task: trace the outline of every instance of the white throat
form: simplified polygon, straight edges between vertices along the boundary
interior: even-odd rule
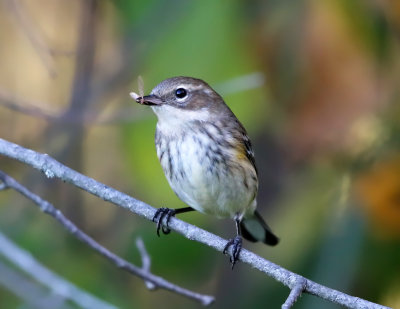
[[[165,134],[170,134],[174,135],[178,132],[185,129],[190,122],[195,121],[209,121],[211,117],[209,111],[205,109],[201,109],[193,111],[176,108],[165,104],[160,106],[152,106],[153,111],[157,115],[158,119],[157,127]]]

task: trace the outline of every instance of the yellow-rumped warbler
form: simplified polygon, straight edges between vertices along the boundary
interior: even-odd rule
[[[253,242],[260,241],[270,245],[276,245],[279,241],[256,210],[256,197],[258,189],[258,177],[251,143],[243,126],[225,103],[221,96],[202,80],[188,77],[173,77],[163,81],[154,88],[150,95],[139,97],[135,93],[130,94],[139,103],[151,106],[158,118],[155,139],[157,155],[170,185],[179,198],[191,207],[177,209],[159,208],[152,221],[157,221],[157,234],[159,235],[160,227],[165,234],[169,233],[168,224],[169,218],[176,214],[194,210],[221,218],[233,218],[236,223],[237,236],[229,240],[224,250],[224,254],[232,245],[232,255],[230,260],[233,267],[238,258],[242,245],[242,237]],[[166,226],[161,225],[164,218]]]

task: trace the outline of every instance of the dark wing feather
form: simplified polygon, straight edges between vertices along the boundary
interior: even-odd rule
[[[246,156],[249,160],[253,166],[257,175],[258,175],[257,166],[256,168],[254,153],[251,143],[251,142],[245,131],[243,133],[243,142],[245,147],[246,155]]]
[[[237,136],[240,141],[243,145],[245,154],[247,158],[251,163],[254,168],[255,172],[258,177],[258,173],[255,161],[254,153],[251,142],[244,127],[236,117],[235,116],[236,124],[238,125],[240,133],[240,136]]]

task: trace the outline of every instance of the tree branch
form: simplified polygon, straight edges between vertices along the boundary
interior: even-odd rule
[[[45,286],[55,295],[61,298],[70,300],[82,308],[116,309],[116,307],[84,291],[53,272],[44,266],[39,262],[28,252],[22,249],[16,245],[4,235],[0,232],[0,254],[9,261],[20,269]],[[8,278],[8,283],[10,283],[11,278]],[[2,270],[1,274],[5,275]],[[30,292],[34,292],[33,288]],[[31,297],[29,298],[35,303]]]
[[[22,275],[19,271],[15,270],[4,263],[0,261],[0,285],[15,295],[23,301],[25,305],[19,307],[24,307],[42,309],[52,309],[56,308],[61,309],[73,309],[73,307],[66,304],[66,299],[58,294],[52,293],[47,289],[38,283],[31,282],[26,276]],[[110,308],[117,308],[110,305]]]
[[[42,171],[46,176],[50,178],[54,177],[59,178],[105,200],[129,210],[151,221],[155,213],[156,209],[141,201],[135,199],[127,195],[79,173],[63,165],[59,162],[47,155],[36,152],[22,147],[16,144],[0,139],[0,154],[4,155],[22,162]],[[265,259],[243,248],[240,253],[239,260],[257,269],[292,289],[302,280],[306,281],[304,292],[314,295],[334,303],[342,305],[348,308],[363,309],[377,309],[390,308],[367,301],[324,286],[303,277]],[[222,252],[228,241],[213,234],[176,218],[172,217],[169,222],[169,227],[189,239],[197,241],[206,245],[218,251]]]
[[[66,229],[77,238],[102,255],[112,262],[118,267],[127,271],[158,287],[162,288],[198,301],[205,306],[211,304],[215,299],[211,296],[205,295],[194,292],[173,284],[162,278],[151,274],[148,269],[137,267],[116,255],[98,243],[92,238],[79,229],[76,225],[64,216],[61,211],[57,209],[51,204],[30,191],[15,180],[0,170],[0,180],[9,188],[11,188],[23,195],[30,200],[37,204],[42,211],[56,219]],[[42,267],[40,271],[42,275],[37,275],[35,278],[41,282],[57,282],[57,278],[50,274],[49,271]],[[0,244],[4,244],[4,239],[0,236]],[[41,266],[39,265],[34,269],[38,270]],[[18,266],[23,267],[23,265]]]
[[[294,304],[301,295],[305,289],[307,284],[307,280],[303,279],[305,278],[300,278],[300,279],[296,285],[292,288],[290,293],[287,299],[281,308],[284,309],[288,309],[292,308]]]
[[[142,263],[142,269],[146,272],[150,272],[150,270],[151,260],[149,254],[148,254],[143,241],[139,236],[136,241],[136,245],[141,255]],[[153,283],[149,281],[145,281],[146,287],[150,290],[154,290],[156,287]]]

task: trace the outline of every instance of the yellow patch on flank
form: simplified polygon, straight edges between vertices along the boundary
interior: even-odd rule
[[[243,144],[239,143],[236,143],[235,146],[236,154],[236,158],[239,160],[243,160],[247,159],[246,152],[246,150]]]

